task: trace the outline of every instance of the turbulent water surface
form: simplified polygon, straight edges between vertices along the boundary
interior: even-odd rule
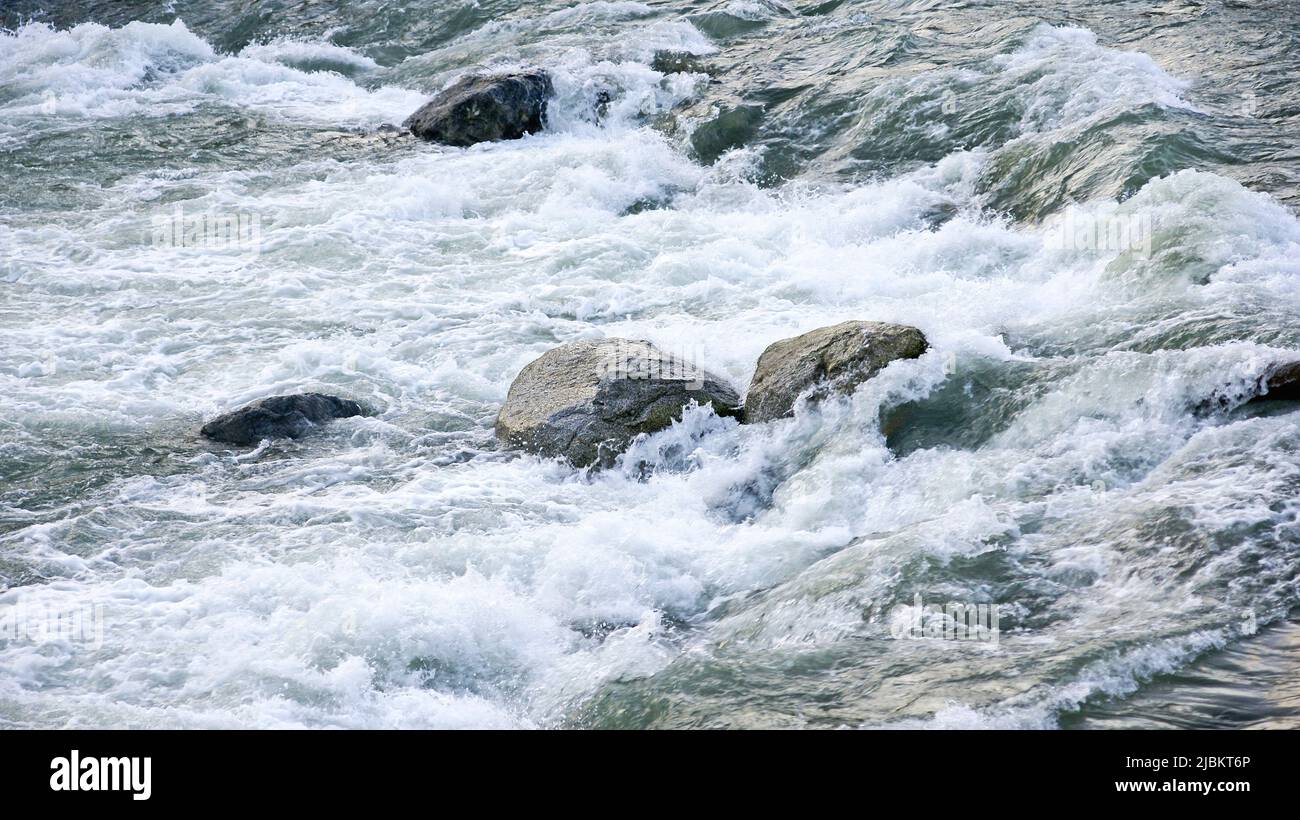
[[[886,0],[446,0],[17,1],[0,11],[0,584],[0,726],[287,727],[1285,726],[1300,723],[1292,610],[1300,601],[1300,416],[1294,403],[1236,404],[1271,363],[1300,358],[1300,51],[1294,2]],[[671,429],[639,440],[614,468],[594,473],[496,448],[492,422],[518,369],[560,342],[604,336],[646,338],[708,366],[743,389],[767,343],[849,318],[917,325],[932,350],[891,366],[856,392],[767,425],[741,425],[696,407]],[[550,70],[557,91],[541,134],[463,149],[421,144],[391,126],[466,71],[527,66]],[[302,389],[346,395],[376,407],[375,417],[338,420],[316,436],[235,451],[199,439],[202,420],[256,398]],[[915,600],[997,605],[997,641],[895,640],[897,619]],[[88,611],[100,634],[33,633],[31,619]],[[187,224],[233,219],[234,242],[182,242]],[[1142,243],[1060,241],[1115,224],[1134,226]],[[696,54],[691,73],[652,69],[658,49]]]

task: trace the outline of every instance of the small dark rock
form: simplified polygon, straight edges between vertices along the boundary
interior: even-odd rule
[[[601,89],[596,94],[594,111],[597,122],[604,121],[608,116],[609,108],[612,103],[614,98],[612,92],[607,89]]]
[[[365,409],[357,402],[317,393],[306,393],[266,398],[221,416],[205,424],[200,431],[203,436],[215,441],[249,447],[267,438],[299,438],[330,419],[366,415]]]
[[[422,139],[455,146],[468,146],[479,142],[518,138],[541,130],[544,124],[548,98],[553,94],[553,86],[549,74],[540,71],[494,76],[473,76],[464,78],[439,94],[407,118],[403,126]]]

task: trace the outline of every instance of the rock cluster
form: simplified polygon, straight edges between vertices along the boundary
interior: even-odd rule
[[[744,422],[764,422],[792,414],[796,399],[807,391],[812,401],[830,391],[849,392],[895,359],[919,357],[928,345],[920,331],[906,326],[866,322],[848,322],[773,343],[761,357],[743,409],[739,395],[725,380],[689,362],[668,355],[649,342],[623,339],[586,340],[559,346],[527,365],[514,380],[496,422],[496,434],[505,445],[544,455],[564,457],[577,466],[609,465],[636,435],[667,428],[690,402],[709,404],[718,415],[741,416]]]

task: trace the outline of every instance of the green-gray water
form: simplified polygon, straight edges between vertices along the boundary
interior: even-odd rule
[[[1242,395],[1275,362],[1300,360],[1300,111],[1294,2],[650,2],[19,2],[0,17],[0,418],[0,726],[623,727],[744,726],[1295,726],[1300,709],[1287,678],[1300,588],[1300,419],[1294,402],[1202,407],[1209,395]],[[637,442],[617,468],[595,474],[497,449],[491,425],[516,372],[557,343],[601,335],[649,339],[724,374],[742,391],[769,342],[851,318],[917,325],[933,345],[923,358],[897,363],[852,395],[769,425],[743,425],[694,409],[674,428]],[[545,130],[522,140],[455,149],[420,143],[390,127],[465,71],[545,67],[556,85]],[[257,397],[301,390],[347,394],[380,410],[305,439],[236,453],[197,438],[202,420]],[[898,624],[916,601],[997,606],[997,640],[900,640]],[[187,226],[220,217],[240,227],[231,243],[179,242]],[[84,613],[99,635],[39,635],[53,613]],[[685,74],[650,67],[661,51],[691,53]]]

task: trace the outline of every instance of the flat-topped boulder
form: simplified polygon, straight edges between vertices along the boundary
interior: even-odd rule
[[[848,321],[836,325],[817,329],[796,337],[780,340],[768,346],[760,357],[745,400],[744,421],[748,423],[769,421],[792,415],[796,401],[804,391],[814,387],[813,398],[834,392],[847,394],[895,360],[920,357],[929,346],[922,332],[910,326],[877,322]]]
[[[539,132],[544,124],[548,98],[554,93],[550,76],[544,70],[496,75],[465,77],[441,92],[407,118],[402,126],[419,138],[444,144],[463,147],[481,142],[520,138],[526,134]]]
[[[282,438],[300,438],[330,420],[367,414],[365,408],[357,402],[319,393],[304,393],[265,398],[220,416],[205,424],[200,431],[203,436],[215,441],[242,446],[254,445],[265,439]]]
[[[717,415],[737,415],[740,403],[738,393],[723,379],[644,341],[611,338],[573,342],[553,349],[524,367],[512,383],[496,423],[496,434],[504,444],[542,455],[563,456],[576,466],[608,466],[636,435],[664,429],[681,416],[684,407],[693,401],[701,405],[710,404]]]

